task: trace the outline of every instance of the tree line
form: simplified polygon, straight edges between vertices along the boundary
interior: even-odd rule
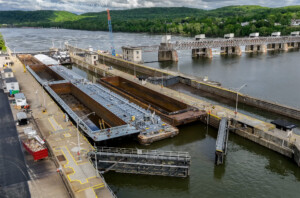
[[[293,31],[300,31],[300,27],[296,26],[291,26],[292,19],[300,19],[300,6],[293,6],[278,8],[270,8],[258,6],[229,6],[213,10],[204,10],[184,7],[168,8],[144,8],[125,10],[112,10],[111,12],[113,31],[118,32],[137,32],[160,33],[166,33],[190,36],[201,34],[205,34],[209,37],[223,37],[224,34],[233,33],[238,37],[247,36],[251,33],[258,32],[263,36],[267,36],[274,32],[279,31],[286,35]],[[108,29],[106,12],[92,13],[87,13],[79,15],[63,11],[34,11],[30,12],[14,11],[2,11],[0,14],[0,24],[7,24],[13,26],[46,27],[44,28],[54,27],[70,29],[89,30],[95,31],[98,30],[107,31]]]

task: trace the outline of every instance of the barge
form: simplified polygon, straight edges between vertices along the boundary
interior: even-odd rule
[[[132,102],[144,108],[147,108],[151,110],[156,112],[164,121],[173,126],[177,126],[197,121],[203,116],[207,114],[204,110],[200,110],[185,103],[152,90],[142,85],[128,80],[121,77],[115,76],[117,77],[109,77],[100,79],[99,83]]]
[[[26,68],[54,99],[62,108],[85,133],[89,137],[95,142],[99,142],[129,135],[136,135],[141,144],[149,144],[153,142],[177,135],[179,130],[165,122],[153,111],[144,108],[115,93],[102,85],[93,83],[75,73],[71,70],[59,65],[48,66],[42,65],[27,65]],[[84,115],[93,113],[93,114],[84,119]]]

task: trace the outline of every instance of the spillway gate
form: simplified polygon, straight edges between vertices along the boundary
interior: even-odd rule
[[[141,174],[148,175],[173,176],[171,177],[185,177],[189,176],[189,174],[191,159],[189,153],[185,152],[163,151],[153,150],[135,149],[119,148],[104,147],[96,149],[98,151],[92,151],[88,153],[88,156],[95,166],[101,173],[109,171],[113,171],[121,173]],[[97,161],[97,164],[94,162]]]

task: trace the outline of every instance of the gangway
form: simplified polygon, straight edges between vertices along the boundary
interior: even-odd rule
[[[217,139],[216,144],[215,160],[215,164],[218,165],[222,164],[224,163],[225,157],[227,153],[227,148],[229,132],[228,122],[227,118],[222,118],[220,122],[219,127]]]
[[[141,174],[148,175],[173,176],[171,177],[185,177],[189,176],[189,174],[191,159],[189,153],[185,152],[164,151],[154,150],[134,149],[126,148],[121,148],[103,147],[96,150],[98,151],[92,151],[88,153],[88,156],[95,166],[101,173],[109,171],[113,171],[121,173]],[[97,164],[94,162],[97,161]]]

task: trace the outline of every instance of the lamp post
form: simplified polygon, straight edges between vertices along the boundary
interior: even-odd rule
[[[79,130],[78,126],[79,126],[80,119],[82,119],[82,120],[92,114],[96,115],[95,114],[95,112],[91,112],[91,113],[85,115],[81,117],[78,117],[77,121],[76,119],[77,125],[77,132],[78,146],[78,160],[81,161],[80,154],[80,149],[81,151],[80,145]]]
[[[236,119],[237,115],[238,103],[238,99],[239,91],[248,85],[246,84],[242,85],[239,89],[237,89],[236,101],[236,105],[235,116]]]

